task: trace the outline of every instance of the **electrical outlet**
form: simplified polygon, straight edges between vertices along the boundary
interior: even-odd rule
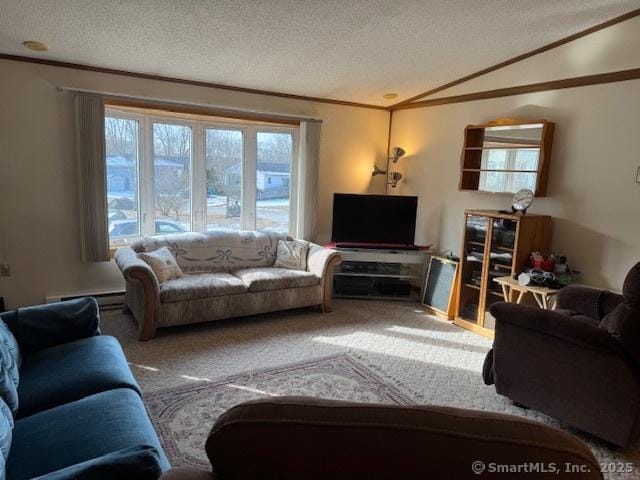
[[[0,277],[9,277],[11,276],[11,272],[10,265],[5,263],[6,264],[0,264]]]

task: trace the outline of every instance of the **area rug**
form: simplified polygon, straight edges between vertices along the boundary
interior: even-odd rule
[[[390,381],[362,365],[348,354],[341,354],[274,368],[265,369],[231,376],[217,381],[203,381],[147,394],[145,399],[150,415],[165,451],[173,466],[193,466],[206,468],[209,464],[204,449],[205,440],[216,418],[232,406],[248,400],[287,395],[300,395],[339,400],[402,405],[412,405],[416,403],[397,381]]]

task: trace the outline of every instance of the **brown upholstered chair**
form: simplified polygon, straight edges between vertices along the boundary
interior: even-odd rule
[[[448,478],[496,478],[490,473],[499,466],[536,464],[549,471],[503,475],[509,478],[554,479],[568,477],[584,479],[602,479],[599,466],[589,449],[578,439],[557,429],[517,417],[500,414],[434,406],[408,407],[363,404],[298,397],[281,397],[240,404],[230,409],[217,420],[206,442],[205,449],[214,471],[205,471],[184,467],[171,470],[162,476],[161,480],[416,480]],[[574,465],[577,473],[565,475],[566,464]],[[561,476],[553,471],[554,466],[560,470]]]
[[[622,295],[580,286],[570,286],[562,289],[558,296],[556,311],[551,311],[510,303],[496,303],[490,309],[496,320],[494,345],[485,362],[485,384],[495,383],[496,391],[517,403],[537,410],[623,448],[631,447],[640,435],[640,263],[632,268],[625,279]]]

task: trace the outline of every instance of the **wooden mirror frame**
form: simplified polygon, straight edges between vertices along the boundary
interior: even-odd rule
[[[528,120],[504,118],[480,125],[469,125],[465,128],[464,141],[461,157],[459,191],[475,191],[485,193],[500,193],[511,194],[515,192],[492,192],[479,189],[482,157],[482,152],[492,148],[483,146],[485,131],[488,127],[505,126],[511,126],[541,124],[542,128],[539,150],[538,167],[536,173],[536,186],[534,191],[535,197],[546,197],[547,191],[548,175],[555,124],[545,120]]]

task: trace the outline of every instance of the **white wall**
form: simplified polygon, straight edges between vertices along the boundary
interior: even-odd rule
[[[321,146],[319,241],[327,241],[330,235],[332,193],[337,192],[382,192],[384,187],[381,177],[370,178],[374,162],[384,166],[389,114],[385,111],[326,104],[220,90],[54,67],[0,60],[0,262],[5,257],[11,267],[11,278],[0,278],[0,296],[4,296],[9,308],[41,302],[47,295],[100,291],[123,288],[123,281],[114,263],[82,264],[79,252],[79,232],[72,106],[71,97],[56,90],[60,86],[87,89],[279,113],[304,115],[323,119]]]
[[[571,266],[582,271],[583,283],[619,290],[627,270],[640,259],[640,184],[635,183],[637,169],[640,164],[640,79],[623,82],[393,112],[392,145],[399,145],[407,149],[407,157],[399,162],[399,168],[407,177],[396,193],[420,195],[417,240],[423,243],[433,243],[441,250],[451,249],[458,254],[461,249],[463,213],[465,209],[506,209],[510,207],[511,195],[457,191],[465,125],[483,123],[500,118],[544,119],[556,122],[547,198],[535,198],[531,212],[551,215],[553,219],[552,251],[568,255]],[[525,60],[443,91],[429,98],[444,97],[559,79],[636,68],[640,67],[640,18],[636,17]]]

